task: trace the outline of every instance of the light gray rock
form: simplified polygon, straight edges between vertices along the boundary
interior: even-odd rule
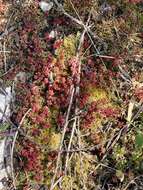
[[[10,109],[10,103],[12,99],[12,96],[11,87],[7,87],[4,91],[4,93],[0,93],[0,121],[4,122],[6,121],[6,117],[10,117],[11,112]]]
[[[51,10],[54,4],[52,3],[54,2],[48,1],[50,2],[42,1],[39,3],[39,5],[43,12],[46,12]]]
[[[0,142],[0,190],[7,189],[7,188],[4,183],[5,180],[6,182],[9,177],[11,172],[10,161],[10,145],[11,141],[8,136],[7,138],[6,136],[1,139]],[[3,85],[1,85],[0,90],[0,119],[1,123],[0,127],[2,127],[6,122],[7,124],[7,119],[10,117],[11,113],[11,102],[13,98],[12,91],[12,90],[11,86],[4,88]]]

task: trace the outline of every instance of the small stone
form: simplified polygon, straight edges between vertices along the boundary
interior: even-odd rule
[[[50,38],[55,38],[57,35],[57,31],[52,30],[49,35]]]
[[[54,2],[49,2],[41,1],[39,4],[39,5],[43,12],[46,12],[51,10],[54,4],[52,3]]]

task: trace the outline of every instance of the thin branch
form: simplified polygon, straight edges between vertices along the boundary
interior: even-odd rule
[[[8,20],[5,27],[4,32],[2,32],[2,34],[0,36],[0,40],[4,38],[6,37],[4,36],[7,36],[9,32],[8,30],[9,26],[11,20],[13,15],[14,15],[14,11],[13,11]]]
[[[73,101],[74,94],[75,90],[74,86],[72,84],[71,89],[70,101],[69,104],[67,114],[64,126],[62,134],[62,138],[60,144],[59,151],[57,159],[56,166],[54,173],[54,175],[51,181],[51,185],[50,190],[53,190],[54,185],[58,170],[59,166],[59,164],[61,156],[61,152],[63,145],[64,140],[66,132],[69,122],[69,120],[68,122],[70,114]]]
[[[4,61],[4,71],[7,72],[7,62],[6,49],[6,42],[4,41],[3,47]]]
[[[78,97],[79,93],[79,89],[80,91],[79,87],[80,83],[81,71],[81,61],[79,57],[80,55],[80,50],[82,46],[84,41],[84,37],[86,32],[85,28],[81,36],[79,44],[77,51],[77,55],[76,56],[79,61],[78,74],[78,79],[76,88],[75,92],[76,90],[76,94]],[[68,146],[68,151],[70,151],[71,146],[74,135],[74,133],[76,128],[77,122],[77,118],[78,120],[79,116],[76,116],[73,123],[73,125],[71,135]],[[69,155],[69,153],[67,153],[65,165],[65,173],[66,173],[68,165]],[[75,115],[77,115],[78,111],[79,113],[78,103],[76,99],[76,104]],[[87,27],[88,25],[90,20],[91,14],[90,12],[86,25]]]
[[[129,182],[126,186],[127,187],[125,187],[121,190],[127,190],[130,185],[136,182],[134,181],[142,177],[143,177],[143,175],[140,175],[136,177]]]
[[[61,4],[56,0],[54,0],[55,3],[60,10],[68,17],[76,23],[82,26],[83,26],[83,25],[82,21],[79,20],[75,18],[66,12]]]
[[[11,170],[13,183],[15,190],[16,188],[16,182],[14,172],[14,151],[15,145],[19,131],[18,129],[15,133],[12,144],[11,153]],[[22,119],[21,120],[20,124],[19,124],[18,128],[19,130],[22,125],[24,121],[24,120],[31,110],[30,108],[24,115]]]

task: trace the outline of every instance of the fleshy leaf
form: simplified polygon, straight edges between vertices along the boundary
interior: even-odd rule
[[[135,138],[136,142],[136,145],[139,147],[143,147],[143,133],[138,133],[136,136],[136,140]]]

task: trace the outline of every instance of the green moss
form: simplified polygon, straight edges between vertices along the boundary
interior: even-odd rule
[[[124,170],[126,166],[127,161],[125,155],[126,151],[125,147],[123,147],[117,144],[114,148],[113,151],[113,157],[116,161],[116,166],[118,170]]]
[[[87,89],[90,95],[89,99],[89,103],[91,103],[91,102],[100,100],[104,99],[109,100],[109,98],[108,94],[104,89],[98,88],[89,87],[88,89]]]
[[[23,184],[27,183],[26,182],[26,177],[24,172],[20,172],[18,176],[17,177],[17,184],[16,184],[18,189],[21,190],[23,189]]]
[[[58,150],[60,146],[61,138],[61,134],[59,133],[51,133],[50,135],[49,148],[50,150],[55,151],[53,150]]]
[[[70,59],[75,56],[76,56],[76,54],[77,44],[79,39],[80,33],[77,33],[77,35],[72,35],[74,34],[65,37],[63,40],[63,43],[61,47],[59,48],[58,49],[56,52],[58,58],[60,58],[61,53],[63,56],[63,60],[60,60],[60,62],[64,64]]]

